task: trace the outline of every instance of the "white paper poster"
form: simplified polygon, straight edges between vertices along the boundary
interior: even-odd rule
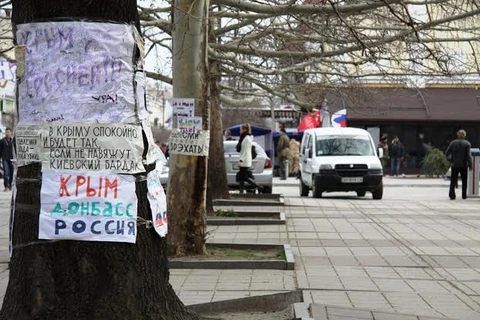
[[[40,126],[32,125],[18,125],[15,129],[16,151],[16,158],[18,166],[24,166],[28,164],[36,162],[40,162],[39,152],[40,142]]]
[[[73,123],[77,122],[88,123],[135,123],[135,101],[133,77],[133,54],[135,46],[133,27],[125,24],[82,22],[67,21],[69,22],[50,22],[18,24],[16,34],[19,45],[25,46],[25,72],[19,83],[19,121],[23,124],[36,124],[56,122]]]
[[[183,117],[193,117],[194,115],[195,104],[194,99],[178,98],[174,98],[173,101],[172,105],[173,109],[173,114],[174,116]]]
[[[209,148],[210,134],[209,130],[205,130],[197,133],[185,133],[181,132],[177,130],[171,132],[169,143],[169,150],[170,154],[179,154],[193,156],[208,156]]]
[[[135,243],[137,232],[137,199],[135,191],[135,177],[128,175],[119,175],[111,173],[76,171],[44,170],[42,174],[41,201],[41,209],[39,223],[39,239],[55,239],[89,241],[124,242]]]
[[[180,117],[180,115],[177,119],[177,129],[183,133],[197,133],[201,131],[202,131],[202,117]]]
[[[147,187],[148,191],[147,195],[150,206],[152,213],[152,220],[156,231],[161,237],[165,237],[167,233],[168,229],[167,218],[167,204],[165,192],[161,183],[160,179],[161,167],[161,163],[157,162],[156,169],[152,171],[147,174]]]
[[[43,168],[59,170],[79,170],[108,171],[120,173],[136,173],[145,171],[142,160],[143,150],[142,127],[137,125],[117,124],[52,124],[43,126],[41,134],[41,156]]]

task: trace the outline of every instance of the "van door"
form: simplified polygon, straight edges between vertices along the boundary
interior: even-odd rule
[[[302,179],[305,184],[310,187],[312,186],[312,166],[314,150],[313,149],[313,136],[312,134],[308,134],[305,138],[305,142],[302,146],[302,156],[300,160],[302,165]]]

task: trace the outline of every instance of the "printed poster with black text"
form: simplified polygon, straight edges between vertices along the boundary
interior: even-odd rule
[[[39,239],[118,242],[136,243],[137,230],[137,199],[135,191],[135,177],[128,175],[119,175],[114,173],[102,172],[65,171],[57,170],[44,170],[42,174],[41,201],[41,208],[39,224]]]

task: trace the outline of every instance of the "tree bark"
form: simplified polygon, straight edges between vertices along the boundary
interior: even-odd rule
[[[17,190],[13,236],[13,253],[9,266],[9,282],[0,313],[0,319],[10,320],[37,319],[47,320],[72,319],[166,319],[184,320],[199,319],[196,315],[190,313],[179,299],[169,283],[169,277],[166,239],[158,236],[153,228],[138,227],[136,244],[107,242],[45,241],[38,240],[39,215],[40,209],[41,168],[38,163],[19,168],[16,182]],[[138,23],[136,8],[136,0],[82,0],[37,0],[33,1],[13,0],[13,25],[48,19],[57,19],[82,18],[132,23]],[[138,216],[146,220],[152,219],[147,196],[146,182],[142,179],[137,179],[136,192],[138,199]]]
[[[191,156],[171,154],[168,190],[169,226],[169,242],[171,253],[178,256],[192,254],[205,254],[206,216],[206,202],[207,158],[203,156]],[[208,83],[205,79],[206,71],[206,33],[208,14],[208,0],[176,0],[174,9],[173,52],[173,98],[195,98],[195,116],[203,116],[203,130],[209,130],[209,109],[207,97],[208,91]],[[177,119],[174,115],[173,124],[175,129],[177,125]]]
[[[220,93],[220,89],[218,84],[220,80],[220,75],[219,62],[213,59],[209,61],[209,71],[210,93],[211,111],[210,146],[208,164],[208,178],[207,201],[207,214],[214,214],[213,199],[228,199],[229,195],[228,186],[225,163],[225,159],[223,143],[223,124],[219,98]],[[209,32],[209,43],[217,41],[214,32]],[[210,19],[210,30],[214,30],[213,26],[217,22]]]

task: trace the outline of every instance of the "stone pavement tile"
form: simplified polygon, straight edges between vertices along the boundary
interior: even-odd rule
[[[316,277],[314,278],[308,277],[308,284],[309,284],[308,288],[312,289],[325,290],[344,290],[344,288],[341,281],[337,278],[328,278],[320,279]]]
[[[219,291],[218,290],[226,291],[224,290],[250,290],[251,288],[251,284],[248,282],[241,283],[223,282],[225,283],[220,283],[216,284],[215,289],[215,290]],[[189,288],[183,287],[182,290],[186,290]]]
[[[319,239],[322,240],[339,240],[341,239],[340,234],[339,234],[335,232],[328,232],[330,233],[322,232],[318,232],[317,234]]]
[[[421,293],[431,293],[433,292],[437,294],[447,294],[449,293],[447,289],[440,285],[439,282],[435,281],[425,280],[406,280],[410,287],[412,287],[416,292]]]
[[[474,269],[468,268],[445,268],[445,272],[446,271],[452,275],[456,280],[465,281],[471,280],[472,281],[476,281],[480,280],[480,273]]]
[[[353,307],[353,306],[346,292],[342,291],[309,291],[311,296],[314,303],[318,304],[322,304],[334,306],[349,307]]]
[[[332,319],[332,320],[336,317],[340,320],[340,319],[345,318],[349,320],[348,318],[350,318],[360,320],[373,320],[373,317],[371,311],[363,310],[356,310],[348,308],[332,307],[327,307],[327,311],[328,319]]]
[[[299,252],[301,256],[318,257],[326,257],[327,255],[324,248],[320,247],[298,247]]]
[[[438,312],[449,318],[464,319],[475,313],[474,310],[467,305],[465,303],[455,296],[450,294],[422,294],[423,299],[434,309]]]
[[[467,268],[468,266],[467,264],[458,257],[452,256],[430,256],[438,265],[439,266],[445,268]]]
[[[393,247],[377,247],[376,249],[382,257],[383,256],[403,256],[407,255],[402,251],[401,248]]]
[[[463,281],[462,283],[469,288],[474,291],[476,295],[480,295],[480,281]]]
[[[385,298],[382,293],[378,292],[366,292],[348,291],[347,293],[355,308],[359,308],[371,310],[384,311],[394,311],[392,307]]]
[[[360,256],[379,256],[379,252],[374,249],[376,248],[368,247],[350,247],[351,252],[357,257]]]
[[[218,301],[236,299],[247,297],[250,295],[249,291],[219,291],[217,290],[214,294],[212,300],[213,301]]]
[[[310,265],[316,266],[314,265],[323,266],[331,266],[331,263],[328,257],[316,257],[302,256],[301,258],[304,266],[312,266]],[[296,263],[295,268],[297,268],[297,260]]]
[[[415,267],[419,265],[414,261],[408,257],[404,256],[383,256],[383,258],[387,261],[390,266],[397,267]]]
[[[363,266],[375,266],[379,267],[383,266],[388,267],[389,265],[382,257],[378,256],[356,256],[357,261]]]
[[[363,236],[359,233],[354,232],[344,233],[346,232],[343,232],[339,233],[341,238],[344,240],[363,240]]]
[[[385,292],[389,291],[394,292],[412,292],[414,291],[404,280],[400,279],[374,279],[375,284],[377,285],[380,290],[380,291]]]
[[[371,278],[394,279],[399,279],[400,275],[396,272],[394,268],[390,267],[364,267],[365,271],[368,273]]]
[[[357,266],[361,264],[352,256],[330,256],[329,258],[332,265],[339,266]]]
[[[344,247],[346,246],[344,241],[342,240],[324,239],[321,240],[321,245],[324,247]]]
[[[459,258],[466,263],[469,266],[473,268],[480,268],[480,257],[469,257],[463,256]]]
[[[345,245],[346,245],[352,249],[352,248],[357,247],[367,247],[370,245],[368,241],[363,239],[362,240],[358,239],[344,239]]]
[[[377,320],[417,320],[419,319],[415,316],[405,315],[396,314],[392,313],[374,312],[373,313],[374,319]]]
[[[211,302],[213,297],[214,293],[213,291],[179,291],[181,292],[177,292],[178,297],[182,300],[183,303],[187,305],[205,303]]]
[[[409,314],[413,314],[432,315],[437,316],[436,312],[426,303],[420,295],[416,293],[396,292],[385,292],[384,294],[388,302],[392,305],[396,312]]]
[[[329,257],[336,256],[353,256],[352,252],[350,251],[348,247],[325,247],[324,249]]]
[[[348,277],[340,277],[340,279],[346,291],[347,290],[355,290],[374,291],[378,291],[378,288],[372,280],[368,278]]]
[[[445,247],[445,250],[449,252],[450,254],[458,256],[478,256],[480,253],[469,249],[470,248],[462,247]]]
[[[425,279],[429,280],[433,277],[425,271],[424,268],[409,268],[395,267],[394,269],[402,278],[407,279]]]
[[[304,246],[304,247],[309,246],[317,247],[321,246],[321,241],[318,239],[297,239],[296,241],[294,240],[296,243],[290,242],[291,245]]]
[[[340,277],[351,277],[368,278],[369,276],[364,269],[365,268],[354,266],[335,266],[334,268],[337,273]]]

